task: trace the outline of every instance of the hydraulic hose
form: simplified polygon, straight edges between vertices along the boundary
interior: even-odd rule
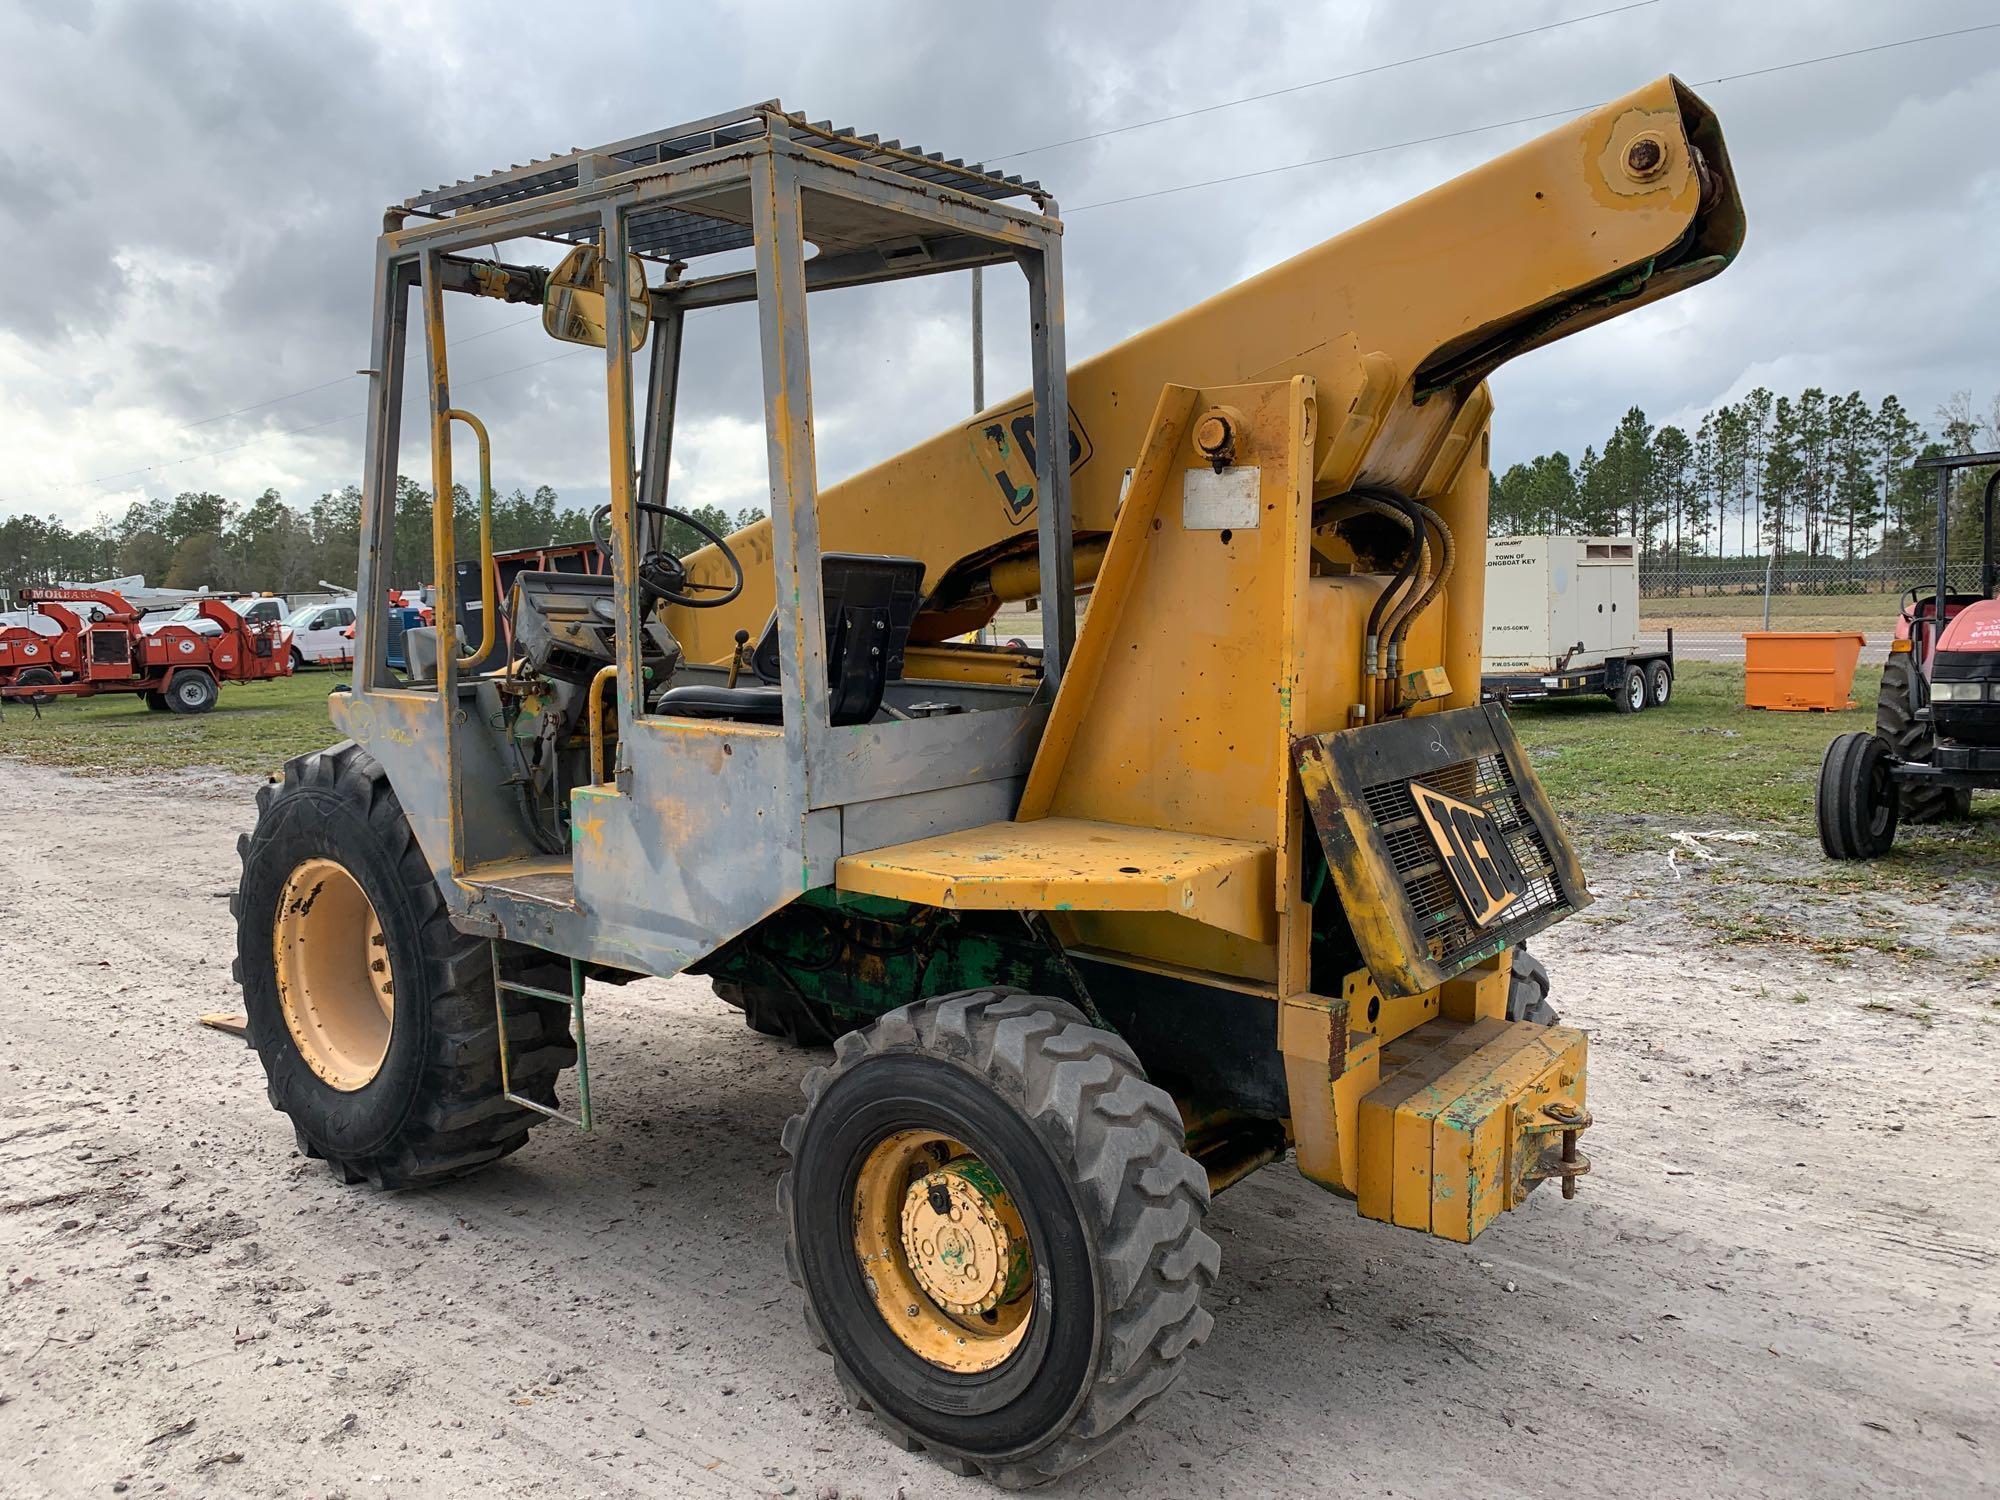
[[[1393,626],[1389,646],[1390,667],[1389,678],[1396,700],[1389,705],[1393,709],[1400,707],[1402,652],[1403,642],[1416,620],[1437,596],[1452,575],[1455,567],[1455,541],[1448,525],[1437,510],[1412,499],[1410,505],[1439,537],[1439,566],[1413,604],[1397,618]]]
[[[1422,562],[1421,530],[1414,514],[1398,502],[1401,498],[1372,489],[1352,491],[1337,498],[1360,508],[1388,516],[1403,525],[1411,533],[1408,548],[1391,583],[1377,596],[1368,618],[1362,655],[1362,691],[1366,721],[1372,722],[1376,718],[1375,685],[1379,676],[1381,629],[1385,613],[1398,592],[1411,581]]]

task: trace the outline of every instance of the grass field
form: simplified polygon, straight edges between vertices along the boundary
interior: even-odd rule
[[[1862,706],[1842,713],[1761,712],[1743,707],[1743,668],[1732,665],[1684,662],[1680,666],[1671,702],[1633,717],[1617,713],[1606,698],[1567,699],[1515,705],[1511,717],[1553,802],[1562,810],[1582,813],[1702,816],[1803,825],[1811,820],[1814,782],[1826,744],[1841,731],[1871,728],[1879,668],[1865,664],[1857,674],[1852,696]]]
[[[265,682],[225,684],[215,708],[203,715],[187,716],[149,711],[138,694],[116,694],[44,704],[38,717],[30,705],[10,702],[0,707],[0,754],[72,770],[129,774],[203,767],[254,773],[276,768],[287,758],[331,743],[335,737],[326,709],[327,694],[347,677],[344,672],[310,671]]]
[[[1680,670],[1672,703],[1636,716],[1617,714],[1602,697],[1517,705],[1512,719],[1556,807],[1580,815],[1649,814],[1810,827],[1815,776],[1825,745],[1840,731],[1870,728],[1878,667],[1863,665],[1852,694],[1864,707],[1842,713],[1769,713],[1743,708],[1741,667],[1687,661]],[[270,683],[227,685],[215,710],[193,717],[148,712],[137,696],[116,695],[44,706],[39,718],[25,705],[7,705],[0,720],[0,754],[87,773],[133,774],[207,767],[252,774],[274,769],[289,757],[325,746],[334,738],[324,701],[344,673],[311,672]],[[2000,849],[2000,799],[1981,798],[1982,825]]]

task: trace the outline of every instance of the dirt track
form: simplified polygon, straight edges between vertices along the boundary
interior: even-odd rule
[[[587,1140],[554,1125],[501,1167],[448,1189],[392,1196],[342,1187],[296,1154],[247,1048],[194,1022],[198,1012],[235,1008],[226,904],[250,790],[240,779],[94,783],[0,761],[0,961],[10,981],[0,1038],[0,1494],[823,1494],[926,1497],[991,1493],[893,1447],[842,1402],[828,1363],[809,1345],[784,1271],[772,1191],[804,1056],[754,1034],[691,980],[592,992],[591,1026],[601,1134]],[[1943,971],[1869,949],[1837,959],[1765,945],[1690,954],[1692,886],[1653,851],[1596,861],[1599,907],[1541,941],[1566,1018],[1593,1033],[1594,1173],[1573,1205],[1542,1192],[1466,1250],[1366,1222],[1280,1165],[1221,1197],[1209,1220],[1224,1248],[1215,1334],[1180,1384],[1109,1459],[1047,1493],[1106,1495],[1969,1495],[2000,1489],[2000,1047],[2000,889],[1984,879],[1968,920],[1928,940],[1976,958]]]

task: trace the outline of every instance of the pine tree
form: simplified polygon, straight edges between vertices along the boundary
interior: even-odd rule
[[[1746,501],[1743,516],[1745,527],[1743,551],[1747,557],[1762,548],[1766,530],[1765,468],[1769,450],[1774,409],[1772,392],[1759,386],[1743,398],[1736,409],[1742,426]],[[1754,535],[1758,540],[1758,549],[1752,549],[1748,538]]]
[[[1653,435],[1648,464],[1662,521],[1662,545],[1671,551],[1674,592],[1680,591],[1681,565],[1689,540],[1706,530],[1706,503],[1695,481],[1696,448],[1681,428],[1671,425],[1662,427]]]

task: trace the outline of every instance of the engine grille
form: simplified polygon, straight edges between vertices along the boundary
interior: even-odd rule
[[[1293,745],[1302,789],[1360,955],[1385,995],[1408,996],[1427,991],[1590,903],[1577,857],[1500,707],[1488,704],[1303,737]],[[1438,846],[1441,836],[1454,846],[1449,867]],[[1480,858],[1480,844],[1497,856],[1502,847],[1512,860]]]
[[[1412,778],[1404,778],[1368,787],[1363,800],[1385,845],[1393,868],[1419,924],[1419,933],[1432,960],[1453,970],[1504,943],[1509,944],[1570,913],[1571,908],[1557,879],[1555,861],[1547,842],[1532,820],[1508,764],[1499,753],[1488,753]],[[1418,779],[1439,792],[1483,808],[1497,825],[1526,881],[1526,892],[1510,909],[1505,920],[1486,928],[1474,925],[1417,809],[1410,785]]]

